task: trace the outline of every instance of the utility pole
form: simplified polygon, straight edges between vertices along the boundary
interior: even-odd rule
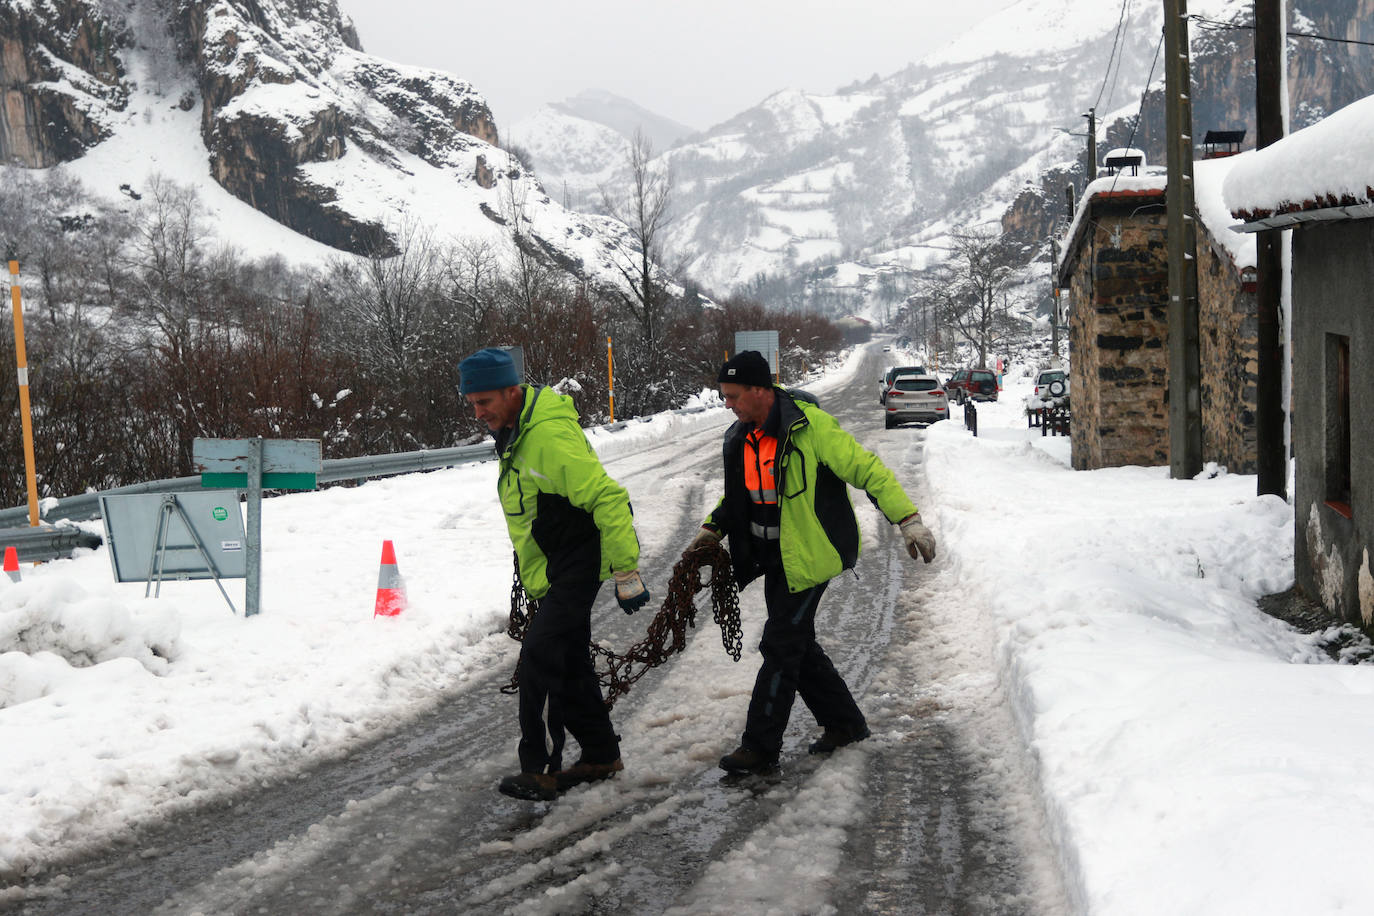
[[[1199,308],[1197,295],[1195,207],[1194,203],[1191,92],[1186,0],[1165,0],[1165,79],[1168,186],[1166,196],[1168,215],[1169,344],[1168,381],[1171,478],[1190,479],[1202,470],[1202,436],[1200,402]]]
[[[1058,360],[1060,348],[1059,331],[1061,316],[1061,306],[1060,291],[1057,278],[1057,270],[1059,255],[1057,240],[1051,239],[1051,252],[1050,263],[1052,302],[1051,314],[1052,328],[1052,352],[1054,359]]]
[[[1087,113],[1081,116],[1088,120],[1087,137],[1087,155],[1088,159],[1086,173],[1089,184],[1097,178],[1097,165],[1096,128],[1095,107],[1090,107]]]
[[[1284,430],[1283,377],[1286,352],[1281,332],[1282,246],[1284,230],[1268,229],[1257,233],[1257,325],[1256,452],[1257,494],[1286,497],[1287,459]],[[1263,148],[1282,138],[1285,134],[1282,85],[1286,66],[1284,4],[1281,0],[1254,0],[1257,134],[1257,148]]]

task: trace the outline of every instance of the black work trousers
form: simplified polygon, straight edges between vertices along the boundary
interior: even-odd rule
[[[552,583],[549,591],[539,602],[539,610],[532,618],[523,639],[519,663],[519,716],[521,732],[518,753],[522,772],[554,772],[562,768],[562,751],[565,729],[579,742],[584,762],[605,764],[619,758],[618,738],[611,725],[608,709],[604,704],[590,651],[590,612],[601,581],[564,580]]]
[[[815,638],[815,613],[828,581],[796,594],[789,592],[777,552],[765,562],[764,589],[768,616],[759,646],[762,660],[750,702],[742,744],[746,748],[768,756],[779,754],[795,696],[799,694],[820,726],[859,734],[867,724],[845,682]]]

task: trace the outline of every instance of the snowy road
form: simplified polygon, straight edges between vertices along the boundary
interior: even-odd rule
[[[1031,767],[996,674],[991,636],[949,596],[940,560],[926,568],[909,560],[893,530],[859,494],[856,503],[866,549],[855,572],[834,580],[822,604],[816,630],[870,719],[873,739],[824,759],[805,755],[816,726],[799,702],[788,731],[782,775],[772,780],[724,781],[714,762],[736,745],[757,663],[756,644],[763,617],[760,588],[742,594],[746,653],[740,664],[726,657],[708,613],[685,653],[642,679],[613,712],[628,770],[609,783],[574,790],[551,804],[518,803],[494,792],[499,777],[514,768],[515,701],[496,692],[513,670],[516,645],[503,637],[484,640],[474,654],[470,675],[406,728],[292,778],[180,816],[28,886],[23,913],[719,913],[1060,913],[1068,910]],[[719,491],[720,425],[705,425],[633,452],[606,457],[607,467],[631,492],[644,551],[642,567],[658,602],[669,570]],[[926,503],[921,430],[884,430],[872,382],[882,369],[875,352],[844,385],[821,392],[822,404],[895,470],[919,505]],[[604,589],[592,622],[597,641],[622,649],[641,637],[647,616],[624,617]]]

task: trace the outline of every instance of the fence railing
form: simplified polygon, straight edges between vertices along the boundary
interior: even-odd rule
[[[495,458],[494,442],[488,441],[473,445],[389,454],[324,460],[317,479],[321,484],[441,469]],[[75,547],[97,547],[104,541],[99,535],[83,531],[72,524],[30,528],[27,505],[0,510],[0,548],[15,545],[21,562],[40,562],[69,556]],[[49,501],[41,515],[44,522],[74,522],[101,518],[100,498],[109,495],[175,493],[201,490],[201,476],[195,475],[133,484]],[[609,433],[627,428],[631,421],[619,421],[600,428]],[[707,408],[693,407],[671,411],[677,414],[701,413]]]
[[[494,458],[494,444],[488,442],[446,449],[424,450],[383,455],[324,460],[317,480],[322,483],[352,480],[437,469]],[[100,497],[108,495],[187,492],[201,489],[201,476],[195,475],[128,485],[56,500],[41,514],[44,521],[87,520],[100,518]],[[0,529],[28,524],[28,507],[15,507],[0,511]]]

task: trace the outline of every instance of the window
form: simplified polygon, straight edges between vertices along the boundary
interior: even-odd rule
[[[1350,404],[1350,337],[1328,334],[1326,343],[1325,452],[1326,478],[1326,502],[1349,518],[1351,497],[1351,427]]]

